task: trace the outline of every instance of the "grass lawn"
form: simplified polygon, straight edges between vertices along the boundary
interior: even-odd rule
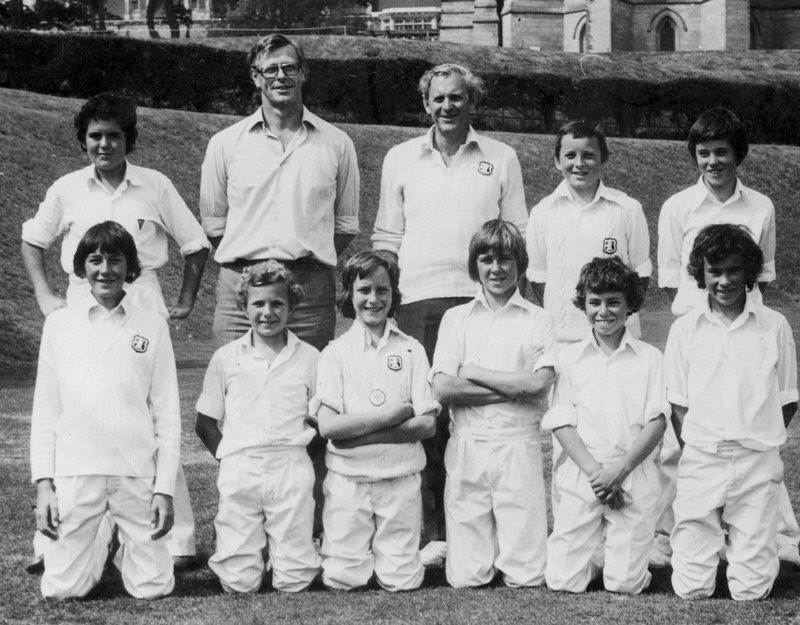
[[[668,572],[656,571],[651,591],[639,598],[624,598],[597,590],[577,597],[540,590],[511,590],[500,587],[466,591],[447,588],[440,570],[429,572],[424,590],[394,596],[377,590],[343,594],[318,590],[290,597],[269,591],[246,597],[223,597],[214,577],[205,567],[179,575],[175,595],[157,602],[138,602],[124,595],[119,580],[107,580],[89,600],[57,605],[41,601],[37,579],[21,571],[31,552],[33,487],[29,484],[28,443],[32,391],[28,374],[36,355],[41,319],[18,255],[20,223],[33,214],[51,181],[83,164],[69,121],[80,101],[0,89],[0,207],[7,236],[0,244],[3,289],[0,296],[0,427],[4,433],[0,445],[3,541],[0,545],[0,623],[242,623],[482,623],[521,622],[552,623],[796,623],[800,624],[800,571],[784,567],[769,601],[741,605],[727,598],[723,583],[716,599],[690,603],[679,600],[671,593]],[[207,556],[213,551],[211,523],[216,510],[216,465],[193,434],[194,406],[202,382],[203,368],[185,365],[206,363],[211,351],[210,327],[215,269],[212,262],[207,270],[198,305],[189,320],[172,325],[179,362],[183,421],[183,454],[197,522],[199,550]],[[132,161],[167,173],[192,208],[196,210],[200,163],[209,136],[235,120],[225,116],[140,109],[140,140]],[[754,146],[741,172],[743,180],[773,198],[778,212],[778,283],[769,297],[800,329],[797,265],[798,221],[790,216],[796,200],[798,147]],[[682,142],[611,140],[612,155],[605,180],[643,201],[655,247],[655,227],[659,206],[669,195],[694,181],[695,175]],[[366,246],[377,207],[381,161],[388,148],[419,133],[419,129],[344,125],[356,144],[362,176],[361,212],[362,232],[351,250]],[[552,138],[545,136],[491,133],[516,148],[522,164],[529,206],[554,189],[559,177],[552,166]],[[643,317],[646,338],[662,348],[671,319],[663,296],[653,287]],[[800,507],[800,426],[794,425],[785,449],[786,480],[795,508]],[[173,262],[161,277],[168,300],[176,293],[180,267],[173,249]],[[50,274],[63,288],[64,282],[54,254],[50,254]]]

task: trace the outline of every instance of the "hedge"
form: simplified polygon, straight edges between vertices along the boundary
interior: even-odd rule
[[[536,132],[551,132],[566,119],[583,118],[602,123],[609,135],[642,137],[683,138],[698,113],[712,106],[728,106],[747,120],[754,141],[800,144],[800,82],[790,80],[747,83],[691,77],[659,81],[621,76],[594,77],[556,74],[544,71],[524,76],[495,72],[483,73],[488,92],[475,116],[478,127]],[[107,36],[67,34],[48,35],[0,30],[0,86],[84,98],[108,89],[125,92],[145,106],[245,115],[252,111],[259,101],[247,72],[244,52],[193,44],[181,44]],[[316,111],[334,120],[373,124],[418,125],[426,123],[415,84],[430,63],[423,59],[388,58],[377,55],[364,58],[309,58],[310,79],[304,88],[304,100]]]

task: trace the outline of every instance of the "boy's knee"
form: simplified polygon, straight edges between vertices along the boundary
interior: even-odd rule
[[[715,572],[707,579],[703,582],[694,579],[690,579],[685,575],[681,574],[677,569],[674,569],[671,579],[673,590],[678,597],[688,600],[701,599],[710,597],[715,592]]]

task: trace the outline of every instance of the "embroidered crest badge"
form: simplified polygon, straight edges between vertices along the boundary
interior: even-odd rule
[[[140,230],[141,230],[145,221],[144,219],[137,219],[138,225]]]
[[[616,253],[617,249],[617,239],[610,237],[603,239],[603,244],[602,249],[605,254],[612,254]]]
[[[138,353],[145,353],[149,345],[149,340],[144,337],[139,335],[135,335],[132,341],[131,346],[134,351]]]
[[[390,370],[394,371],[398,371],[402,369],[403,365],[403,361],[401,356],[397,355],[389,355],[387,359],[387,366]]]
[[[494,166],[490,163],[485,161],[481,161],[478,166],[478,170],[480,174],[487,176],[491,175]]]

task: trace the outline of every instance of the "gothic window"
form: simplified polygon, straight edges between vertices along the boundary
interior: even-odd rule
[[[583,24],[580,29],[579,34],[579,52],[584,53],[586,49],[586,24]]]
[[[662,19],[657,29],[658,41],[658,49],[662,52],[671,52],[676,50],[676,38],[677,32],[676,25],[672,18],[667,16]]]

